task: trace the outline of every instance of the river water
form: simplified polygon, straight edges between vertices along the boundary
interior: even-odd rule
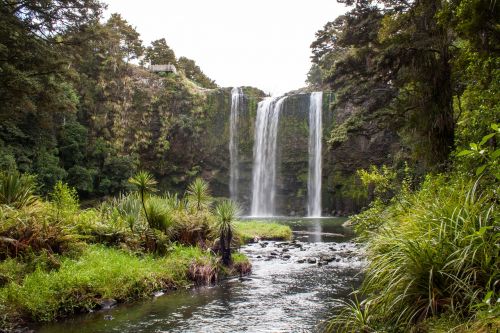
[[[256,332],[313,332],[317,330],[320,323],[331,316],[332,309],[338,306],[338,299],[345,299],[361,282],[360,272],[364,263],[357,245],[352,242],[353,232],[349,229],[341,226],[345,219],[340,218],[302,219],[280,218],[278,222],[290,225],[294,233],[294,242],[260,242],[245,246],[241,249],[250,259],[253,266],[252,273],[249,277],[228,279],[215,286],[178,291],[137,303],[118,306],[112,309],[79,316],[57,323],[45,326],[36,331],[47,333],[78,332]]]

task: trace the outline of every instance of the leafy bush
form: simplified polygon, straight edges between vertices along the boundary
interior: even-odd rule
[[[156,196],[152,196],[147,199],[146,205],[146,209],[145,207],[146,216],[148,216],[149,224],[150,228],[151,228],[167,232],[169,228],[173,223],[173,219],[170,207],[168,206],[167,201],[162,197]]]
[[[212,201],[209,190],[208,183],[201,178],[197,178],[188,186],[187,193],[187,198],[190,204],[196,207],[197,212],[202,209],[208,208]]]
[[[66,221],[70,220],[75,215],[79,208],[79,202],[78,195],[75,189],[60,181],[58,181],[55,185],[52,192],[49,196],[54,209],[57,221],[65,220]]]
[[[21,174],[16,171],[12,171],[8,172],[0,172],[0,204],[11,206],[18,209],[33,204],[36,200],[34,193],[36,186],[36,181],[34,176],[25,174]]]
[[[14,209],[9,206],[0,206],[0,259],[11,257],[18,257],[27,253],[38,253],[46,251],[49,253],[63,253],[70,249],[72,244],[79,241],[79,236],[72,233],[70,229],[63,225],[52,222],[50,217],[52,208],[49,204],[36,200],[36,204],[19,209]]]
[[[170,229],[170,233],[172,240],[187,245],[198,245],[202,247],[207,247],[207,242],[212,239],[213,228],[215,223],[212,213],[205,211],[201,211],[194,213],[189,213],[187,210],[179,209],[174,212],[174,222]]]

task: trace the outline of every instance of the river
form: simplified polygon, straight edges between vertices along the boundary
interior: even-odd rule
[[[176,291],[144,301],[118,306],[112,309],[78,316],[56,323],[44,326],[36,331],[45,333],[88,332],[268,332],[315,332],[322,321],[330,317],[333,309],[338,305],[338,299],[345,299],[352,290],[358,287],[362,278],[359,274],[364,263],[357,245],[352,242],[353,234],[351,230],[342,226],[344,218],[277,218],[278,222],[290,225],[294,233],[294,242],[259,242],[242,247],[241,251],[249,257],[253,266],[251,275],[243,278],[228,279],[214,286]]]

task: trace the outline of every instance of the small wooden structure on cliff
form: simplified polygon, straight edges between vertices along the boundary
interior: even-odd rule
[[[172,73],[177,74],[177,70],[175,66],[172,64],[158,64],[156,65],[150,65],[149,67],[149,71],[151,72],[158,73],[163,72],[168,73]]]

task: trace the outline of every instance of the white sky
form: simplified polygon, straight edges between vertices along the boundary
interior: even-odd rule
[[[163,37],[175,52],[177,57],[184,56],[193,59],[209,77],[213,79],[221,86],[253,86],[274,94],[279,94],[305,86],[306,75],[310,67],[310,44],[314,40],[315,32],[346,11],[345,7],[334,0],[168,0],[102,0],[109,5],[106,17],[115,12],[120,13],[124,19],[137,29],[146,46],[152,41]]]

